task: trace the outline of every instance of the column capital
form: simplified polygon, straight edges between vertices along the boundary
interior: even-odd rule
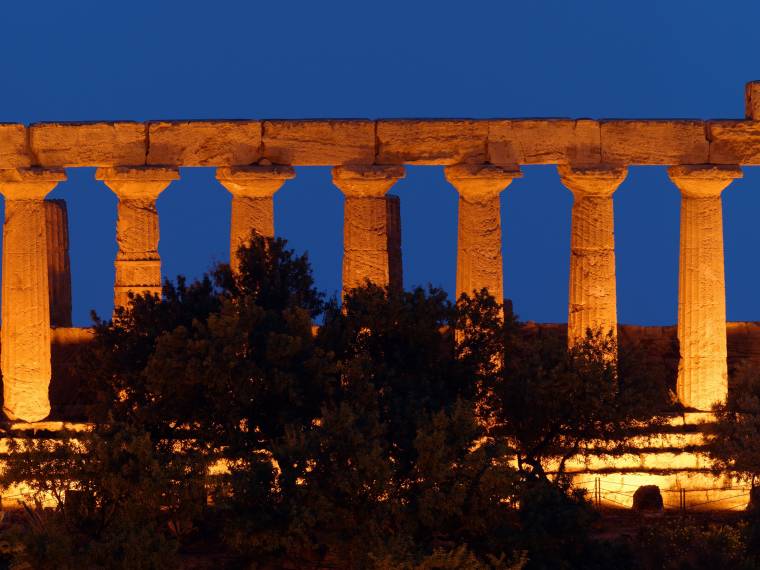
[[[498,196],[516,178],[521,178],[522,174],[519,168],[512,168],[486,164],[458,164],[445,167],[444,172],[447,181],[454,186],[462,198],[469,201],[476,202],[491,199]]]
[[[101,167],[96,170],[95,179],[103,181],[120,199],[156,199],[161,192],[173,181],[179,179],[179,172],[177,168],[154,167]]]
[[[681,165],[668,168],[668,175],[681,192],[683,197],[694,198],[718,198],[721,193],[734,179],[742,178],[743,174],[740,167],[733,165]]]
[[[58,183],[67,179],[64,169],[50,169],[30,168],[28,169],[0,169],[0,191],[7,200],[42,200]]]
[[[332,169],[333,182],[347,197],[358,198],[382,198],[397,181],[405,177],[404,167],[400,165],[383,166],[375,165],[361,165],[359,166],[337,166]]]
[[[216,169],[216,178],[234,197],[264,198],[273,196],[281,187],[285,181],[296,177],[293,167],[281,165],[253,165],[249,166],[221,167]]]
[[[621,167],[601,165],[590,167],[579,167],[560,163],[557,168],[562,183],[577,196],[585,196],[608,197],[614,193],[627,176],[627,167]]]

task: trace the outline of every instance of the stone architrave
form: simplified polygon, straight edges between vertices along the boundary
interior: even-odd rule
[[[404,166],[338,166],[333,169],[333,182],[345,195],[344,212],[343,292],[345,292],[362,285],[368,280],[380,286],[400,287],[400,284],[392,282],[392,274],[397,273],[390,268],[393,261],[389,255],[389,243],[393,230],[390,216],[392,209],[385,195],[397,181],[405,176]]]
[[[159,235],[159,222],[156,201],[161,192],[174,180],[179,178],[178,170],[173,168],[143,167],[117,167],[115,168],[99,168],[96,173],[96,178],[104,182],[119,198],[116,234],[118,249],[115,265],[114,308],[125,307],[129,304],[128,293],[161,295],[161,263],[158,251]]]
[[[48,271],[51,327],[72,327],[72,300],[68,221],[67,207],[65,200],[44,200],[46,218]]]
[[[613,194],[626,177],[628,169],[600,166],[588,168],[559,165],[558,170],[562,182],[573,194],[574,200],[572,208],[568,319],[568,342],[570,346],[584,339],[588,330],[617,337],[616,281],[613,200]]]
[[[503,270],[500,207],[500,194],[514,179],[523,176],[518,168],[508,168],[492,165],[477,165],[462,164],[445,167],[445,178],[454,186],[459,194],[456,293],[458,299],[463,293],[470,295],[485,288],[499,303],[503,303]]]
[[[249,240],[253,231],[264,237],[274,237],[274,205],[273,196],[287,180],[294,178],[295,173],[292,167],[276,165],[269,166],[259,165],[217,168],[216,178],[232,195],[230,233],[230,265],[234,272],[239,270],[238,249]]]
[[[734,166],[695,165],[670,167],[668,174],[681,193],[678,324],[677,328],[680,352],[677,386],[678,397],[684,406],[708,411],[714,403],[725,401],[727,394],[727,349],[725,280],[721,193],[733,180],[742,176],[741,168]]]
[[[67,179],[63,170],[26,169],[26,170],[0,170],[0,192],[5,196],[5,217],[3,237],[2,270],[2,321],[0,366],[3,376],[4,412],[10,419],[32,422],[43,420],[51,412],[48,392],[51,376],[51,344],[50,317],[45,196],[61,181]]]

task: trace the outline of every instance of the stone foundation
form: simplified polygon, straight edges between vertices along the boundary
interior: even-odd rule
[[[603,449],[596,449],[584,457],[568,462],[567,469],[572,476],[574,486],[586,489],[590,498],[596,505],[611,508],[632,508],[634,492],[640,487],[654,484],[660,489],[665,510],[698,511],[744,510],[747,506],[750,498],[750,485],[727,476],[716,476],[710,469],[711,462],[704,452],[703,425],[713,419],[708,413],[688,413],[682,416],[675,416],[660,432],[628,439],[624,453],[618,453]]]

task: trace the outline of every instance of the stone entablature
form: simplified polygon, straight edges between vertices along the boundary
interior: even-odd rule
[[[492,164],[501,166],[546,164],[603,165],[660,165],[711,164],[760,165],[760,81],[747,85],[746,118],[742,120],[642,119],[581,119],[551,118],[510,119],[306,120],[226,120],[123,122],[0,124],[0,169],[36,167],[52,168],[73,167],[168,166],[172,167],[253,165],[260,161],[293,166],[334,166],[355,164],[402,165]]]

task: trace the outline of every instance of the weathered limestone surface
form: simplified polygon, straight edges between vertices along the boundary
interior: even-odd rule
[[[115,263],[116,272],[114,292],[114,308],[127,306],[129,293],[141,294],[146,293],[161,295],[161,263],[158,251],[159,235],[159,220],[156,205],[156,200],[162,191],[174,180],[178,179],[179,175],[177,169],[143,167],[141,168],[99,168],[96,173],[96,178],[103,181],[119,198],[117,228],[116,232],[118,251]]]
[[[746,84],[745,91],[745,114],[746,118],[757,121],[760,121],[760,81],[751,81]]]
[[[28,130],[32,157],[34,165],[52,167],[141,165],[145,163],[147,144],[147,125],[143,123],[130,122],[99,123],[43,123],[31,125]]]
[[[44,198],[65,176],[62,170],[0,170],[0,190],[5,198],[5,219],[3,237],[2,321],[0,366],[3,376],[4,412],[12,420],[38,421],[44,419],[50,412],[48,389],[51,377],[50,318],[48,283],[46,220]]]
[[[372,164],[375,157],[375,125],[373,121],[365,120],[295,120],[291,121],[281,120],[270,120],[263,123],[263,157],[276,164],[315,166],[325,166],[349,164]]]
[[[599,164],[601,160],[601,152],[600,125],[598,121],[583,119],[579,120],[563,119],[525,119],[519,120],[489,121],[488,150],[488,158],[491,163],[504,166],[520,164],[560,164],[569,162],[576,165],[590,165]]]
[[[666,377],[672,378],[672,390],[676,392],[679,358],[679,346],[677,336],[677,326],[645,326],[620,324],[618,328],[618,343],[621,350],[629,350],[635,347],[642,348],[665,373]],[[729,375],[741,365],[760,366],[760,322],[728,322],[726,328]],[[534,334],[549,335],[558,339],[563,336],[567,337],[566,324],[542,323],[530,323],[526,330],[530,331]]]
[[[291,167],[283,166],[249,166],[247,167],[219,168],[216,174],[217,179],[232,195],[230,237],[230,265],[235,272],[239,269],[238,250],[242,244],[246,243],[254,230],[263,237],[275,237],[273,196],[281,187],[285,181],[294,177],[295,173]]]
[[[343,268],[343,290],[347,291],[370,281],[380,286],[388,286],[391,282],[391,260],[389,256],[389,237],[393,231],[393,221],[388,217],[392,210],[385,197],[388,190],[400,179],[404,177],[404,168],[399,166],[367,166],[363,167],[334,167],[333,172],[333,183],[344,193],[344,245]]]
[[[687,120],[621,120],[617,121],[601,121],[602,162],[610,164],[630,165],[635,164],[659,164],[666,165],[689,164],[702,164],[708,162],[709,149],[704,121]]]
[[[471,294],[485,288],[493,295],[498,302],[503,302],[503,268],[501,243],[500,194],[515,178],[521,177],[519,170],[511,170],[492,165],[456,165],[445,168],[446,179],[455,187],[459,195],[457,261],[456,292],[457,299],[463,293]]]
[[[760,164],[760,121],[710,121],[709,126],[710,148],[710,162],[716,164],[735,164],[756,165]]]
[[[261,157],[262,131],[262,123],[258,121],[198,121],[154,122],[149,124],[148,131],[149,147],[147,159],[147,165],[186,166],[209,166],[248,165],[256,162]]]
[[[72,327],[72,307],[71,274],[69,251],[68,217],[66,204],[64,200],[44,200],[46,223],[48,271],[50,309],[50,321],[52,327]]]
[[[31,161],[27,151],[26,130],[25,126],[21,124],[0,123],[0,168],[6,169],[27,167],[31,165]]]
[[[616,286],[613,195],[628,173],[625,168],[578,168],[565,165],[558,168],[562,183],[573,193],[574,199],[572,211],[568,322],[568,340],[571,345],[583,339],[589,329],[595,332],[599,330],[604,334],[611,333],[617,335]]]
[[[739,167],[702,165],[704,166],[676,166],[669,169],[670,178],[682,193],[681,214],[679,280],[678,329],[680,352],[677,391],[680,401],[686,406],[708,411],[713,403],[725,400],[727,393],[727,366],[725,284],[721,193],[733,179],[743,176]]]
[[[405,163],[410,164],[451,165],[461,163],[470,163],[481,164],[487,161],[488,121],[464,120],[377,120],[377,163],[382,164],[394,164]]]

